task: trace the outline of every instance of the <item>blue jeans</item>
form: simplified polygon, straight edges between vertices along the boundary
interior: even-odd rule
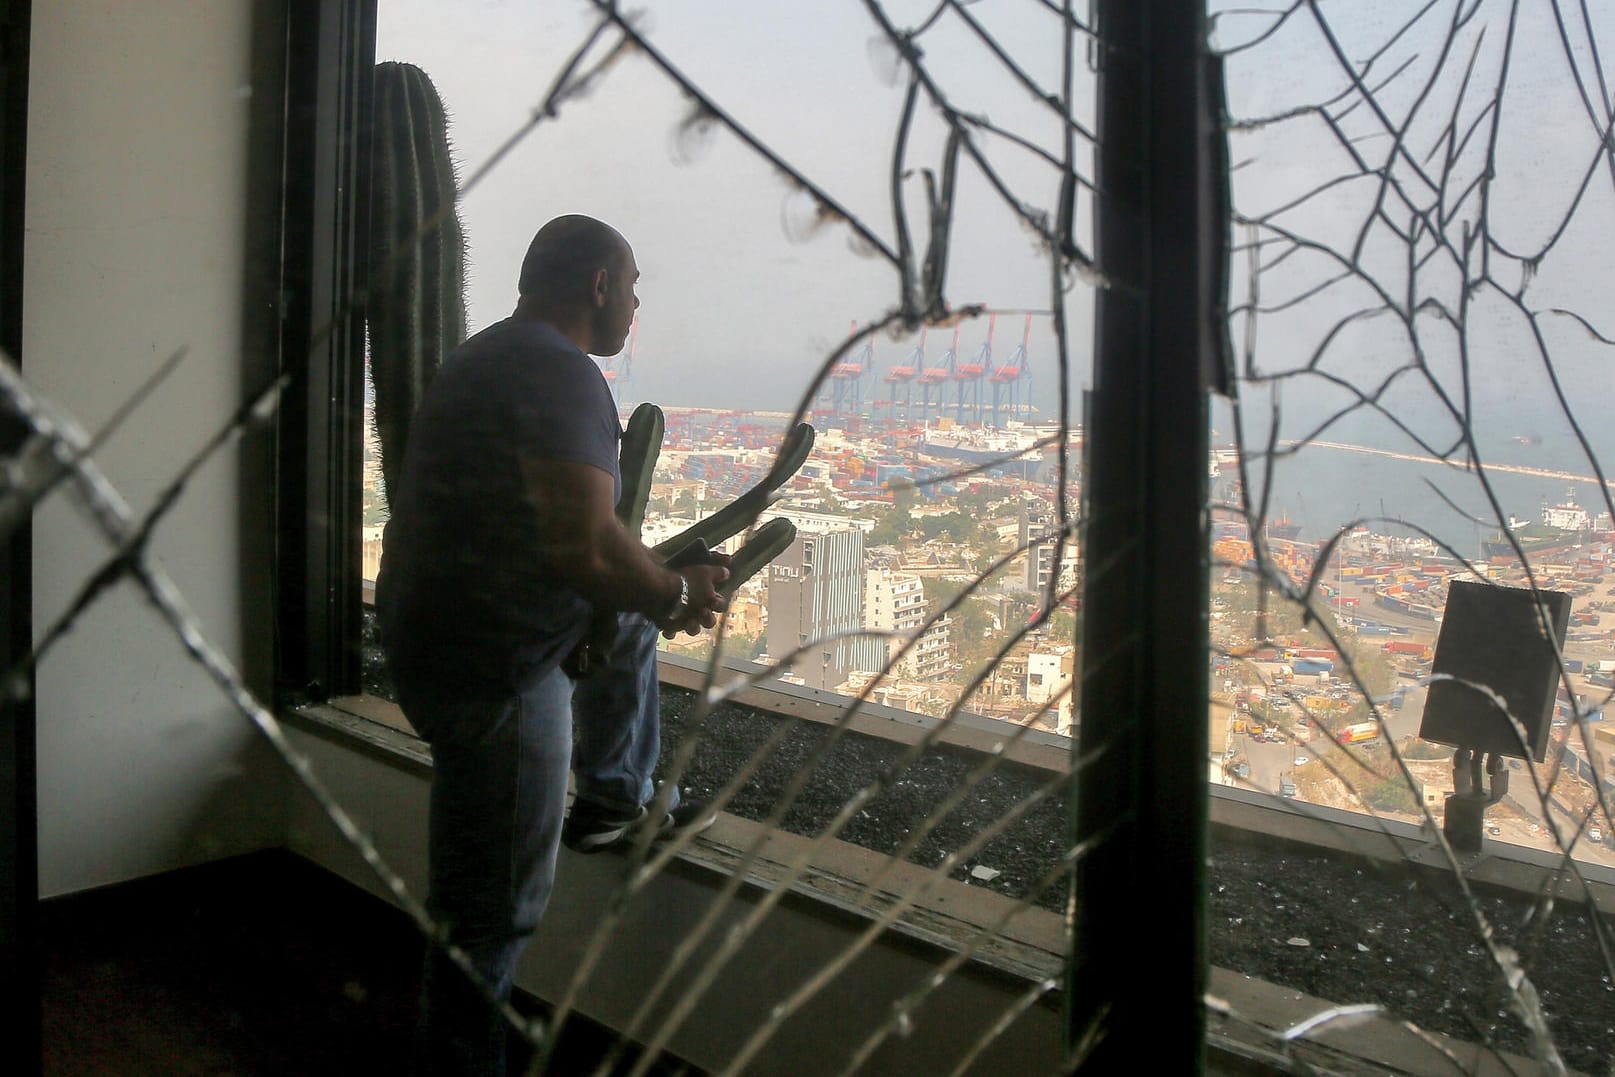
[[[398,678],[401,704],[411,723],[433,747],[433,770],[430,805],[428,910],[492,987],[501,1002],[509,999],[517,962],[545,910],[553,885],[566,800],[568,769],[575,774],[577,797],[632,813],[654,797],[653,773],[660,751],[660,703],[655,658],[656,628],[640,615],[622,614],[610,653],[597,674],[576,685],[557,667],[536,674],[505,699],[434,698],[430,691],[409,691],[407,670]],[[415,1064],[426,1074],[503,1075],[508,1024],[436,946],[429,946],[423,978],[421,1027]]]

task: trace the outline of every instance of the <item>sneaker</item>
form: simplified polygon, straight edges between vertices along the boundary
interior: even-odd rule
[[[668,840],[687,834],[698,834],[711,827],[716,820],[717,814],[705,801],[695,800],[681,800],[678,806],[667,814],[656,836],[656,840]]]
[[[562,829],[562,843],[573,851],[589,854],[628,844],[632,840],[635,827],[641,825],[648,815],[648,807],[642,806],[630,813],[581,800],[575,800]],[[715,822],[717,814],[703,801],[681,800],[680,804],[664,816],[654,836],[654,840],[668,840],[686,833],[701,833]]]
[[[602,851],[626,840],[633,829],[646,815],[646,809],[642,806],[630,813],[576,798],[563,824],[561,840],[566,847],[580,853],[592,853]]]

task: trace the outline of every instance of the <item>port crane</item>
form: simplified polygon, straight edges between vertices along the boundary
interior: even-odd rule
[[[992,341],[996,326],[996,314],[990,316],[988,336],[974,360],[968,363],[957,365],[953,377],[957,387],[956,402],[956,420],[962,424],[966,422],[967,396],[971,413],[970,420],[979,423],[982,417],[982,382],[993,374],[992,353]]]
[[[934,387],[944,385],[954,376],[960,331],[960,327],[956,323],[952,343],[941,359],[941,365],[934,367],[923,367],[918,379],[922,394],[922,421],[929,420],[932,402],[931,391]],[[942,389],[937,389],[937,407],[940,412],[945,406]]]
[[[1032,315],[1029,311],[1025,316],[1022,341],[1007,363],[998,366],[991,374],[993,426],[1001,426],[1001,405],[1007,399],[1009,419],[1030,420],[1031,404],[1031,372],[1028,349]],[[1023,381],[1025,386],[1023,411],[1021,400],[1021,388]]]
[[[846,425],[853,424],[862,417],[864,401],[864,382],[872,377],[874,368],[873,341],[867,339],[857,352],[834,363],[818,391],[814,413],[816,417],[841,420]],[[851,326],[851,333],[857,333],[857,324],[855,320]]]
[[[637,345],[638,320],[636,316],[631,325],[629,348],[620,371],[614,367],[614,358],[601,358],[597,360],[610,390],[614,401],[619,411],[623,410],[631,399],[633,361]]]
[[[904,363],[891,366],[884,380],[890,387],[888,404],[891,420],[894,424],[898,422],[897,406],[899,386],[903,388],[903,423],[912,419],[912,383],[919,370],[923,368],[926,339],[928,327],[922,325],[920,342]]]

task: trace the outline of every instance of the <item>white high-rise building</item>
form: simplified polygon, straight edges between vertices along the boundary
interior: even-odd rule
[[[869,628],[895,632],[909,638],[920,631],[928,617],[922,579],[914,574],[878,569],[866,573],[864,621]],[[937,679],[945,674],[951,659],[950,618],[943,618],[924,632],[892,670],[898,677],[917,680]],[[887,641],[885,651],[889,659],[903,648],[907,638],[894,638]]]

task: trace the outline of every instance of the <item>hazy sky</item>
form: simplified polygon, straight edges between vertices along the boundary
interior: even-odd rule
[[[1286,252],[1281,234],[1236,228],[1236,241],[1262,240],[1261,314],[1251,338],[1258,370],[1268,374],[1317,367],[1282,384],[1280,437],[1301,438],[1353,397],[1339,382],[1370,393],[1419,351],[1430,373],[1399,376],[1379,399],[1405,429],[1365,409],[1324,432],[1322,438],[1414,453],[1421,451],[1410,431],[1445,449],[1461,430],[1436,389],[1466,411],[1485,460],[1586,474],[1593,469],[1552,391],[1551,368],[1600,460],[1615,466],[1611,349],[1554,309],[1575,310],[1609,336],[1615,329],[1608,300],[1615,215],[1611,164],[1600,143],[1610,121],[1609,86],[1600,86],[1594,42],[1606,68],[1615,56],[1615,5],[1514,5],[1498,0],[1439,0],[1404,31],[1423,4],[1362,0],[1320,4],[1334,43],[1305,6],[1266,42],[1228,58],[1229,110],[1237,120],[1286,117],[1231,136],[1235,208],[1253,218],[1287,207],[1271,223],[1323,248]],[[1281,506],[1312,518],[1386,509],[1449,535],[1461,520],[1423,481],[1436,478],[1442,493],[1491,520],[1475,480],[1454,472],[1385,465],[1325,449],[1311,449],[1281,467],[1273,488]],[[1358,264],[1400,309],[1416,308],[1414,336],[1395,316],[1341,321],[1386,299],[1362,280],[1333,281],[1344,269],[1329,252],[1352,252],[1361,238]],[[1501,483],[1505,511],[1534,517],[1539,500],[1563,498],[1564,480],[1507,476]],[[1273,21],[1265,15],[1230,17],[1219,29],[1217,45],[1232,48]],[[1267,387],[1244,386],[1248,417],[1262,433],[1272,398]],[[1251,298],[1248,257],[1235,259],[1232,286],[1236,305]],[[1372,107],[1355,89],[1335,49],[1356,69],[1373,93]],[[1344,144],[1310,105],[1326,103],[1348,143]],[[1463,287],[1486,267],[1502,289]],[[1467,260],[1462,265],[1430,239],[1430,226]],[[1381,187],[1380,172],[1392,176],[1406,196]],[[1595,488],[1585,483],[1575,493],[1591,509]],[[1248,322],[1235,318],[1235,339],[1243,348]],[[1396,131],[1402,132],[1406,153],[1393,153]]]
[[[586,212],[611,222],[632,240],[642,273],[635,395],[661,404],[791,408],[811,372],[854,321],[870,321],[897,304],[897,274],[883,259],[855,253],[846,227],[830,223],[808,237],[797,235],[813,208],[739,141],[716,129],[704,137],[678,134],[688,108],[675,85],[637,54],[616,66],[593,92],[535,131],[462,207],[471,252],[470,315],[477,328],[509,313],[520,259],[536,226],[560,212]],[[878,30],[861,4],[738,0],[642,4],[649,39],[717,102],[891,243],[890,161],[904,87],[886,50],[871,48]],[[595,19],[587,3],[381,0],[377,57],[417,63],[435,80],[452,118],[451,133],[463,175],[523,121]],[[963,196],[954,235],[949,294],[955,303],[1044,310],[1050,307],[1049,269],[1034,237],[1008,214],[968,166],[960,167]],[[1060,127],[1051,111],[1038,105],[953,21],[923,39],[933,73],[960,106],[1058,151]],[[1060,68],[1058,19],[1034,2],[973,7],[1037,79],[1056,87]],[[1058,174],[1020,149],[987,143],[1024,202],[1051,208]],[[1048,318],[1035,319],[1031,352],[1037,395],[1053,399],[1056,371]],[[938,167],[941,126],[926,109],[909,149],[911,167]],[[1086,374],[1090,349],[1089,288],[1075,293],[1077,367]],[[1020,338],[1023,320],[1014,316],[1000,327],[993,354],[1007,360]],[[916,343],[882,337],[875,358],[882,370]],[[986,339],[986,321],[963,327],[960,352],[970,359]],[[931,3],[887,4],[895,22],[905,26]],[[946,334],[931,334],[928,350],[933,362],[942,356]],[[1084,70],[1084,109],[1091,108],[1091,75]],[[909,197],[922,194],[917,175],[905,187]]]

